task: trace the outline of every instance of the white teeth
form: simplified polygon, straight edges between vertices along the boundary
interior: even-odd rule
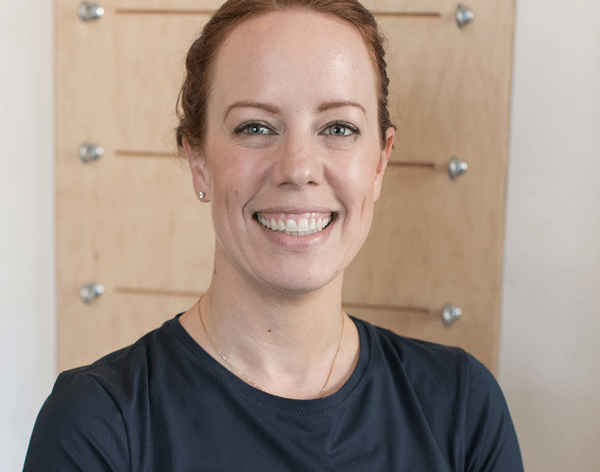
[[[290,219],[288,219],[286,223],[285,231],[288,232],[294,232],[298,230],[297,225],[297,224],[294,220]]]
[[[305,232],[309,231],[309,224],[307,219],[305,218],[301,218],[303,219],[300,219],[297,226],[297,230],[300,232]]]
[[[331,222],[332,218],[331,215],[323,220],[321,217],[308,219],[309,218],[302,218],[297,222],[291,218],[284,222],[282,219],[277,220],[273,218],[269,221],[262,216],[259,216],[258,221],[264,226],[274,231],[279,231],[294,236],[300,236],[309,235],[323,230]]]

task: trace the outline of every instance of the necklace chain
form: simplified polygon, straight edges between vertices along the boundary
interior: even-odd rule
[[[264,391],[261,387],[246,376],[239,369],[235,368],[216,346],[205,325],[200,307],[200,299],[198,302],[198,311],[201,323],[204,330],[211,345],[217,352],[229,367],[231,371],[244,380],[245,382],[258,389]],[[318,397],[316,398],[322,398],[324,394],[332,373],[336,364],[339,353],[342,345],[344,330],[345,318],[343,310],[342,313],[342,326],[340,338],[337,349],[324,384]]]

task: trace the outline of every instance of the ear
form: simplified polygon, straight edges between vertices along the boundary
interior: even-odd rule
[[[392,148],[393,148],[393,143],[395,136],[395,127],[389,127],[386,132],[386,137],[385,146],[380,152],[380,158],[375,177],[375,180],[373,190],[373,201],[375,201],[379,198],[382,186],[384,173],[388,163]]]
[[[205,196],[202,200],[204,202],[210,201],[211,197],[211,183],[210,174],[207,169],[205,156],[203,152],[194,150],[184,137],[182,141],[184,154],[186,155],[192,176],[194,190],[198,199],[199,192],[203,192]]]

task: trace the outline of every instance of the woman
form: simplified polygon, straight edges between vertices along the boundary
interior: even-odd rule
[[[194,188],[201,202],[211,202],[216,235],[215,260],[211,286],[196,305],[131,346],[88,366],[61,374],[36,424],[24,470],[156,470],[448,471],[522,471],[518,446],[508,411],[497,384],[483,366],[462,351],[403,338],[350,317],[340,309],[343,272],[366,239],[395,132],[387,114],[387,80],[383,50],[373,17],[355,0],[230,0],[217,12],[188,53],[186,78],[180,98],[181,109],[177,140],[190,165]]]

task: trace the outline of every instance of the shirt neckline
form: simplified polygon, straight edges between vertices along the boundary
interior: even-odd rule
[[[291,399],[270,394],[253,387],[242,380],[217,361],[196,342],[179,322],[181,313],[166,322],[163,327],[171,331],[175,338],[193,358],[195,362],[199,364],[198,368],[212,375],[225,389],[235,392],[240,396],[253,403],[264,408],[292,414],[322,414],[343,404],[345,400],[353,394],[370,368],[372,348],[372,337],[364,321],[350,316],[350,318],[356,325],[359,335],[360,352],[358,362],[349,378],[338,391],[324,398],[305,400]]]

